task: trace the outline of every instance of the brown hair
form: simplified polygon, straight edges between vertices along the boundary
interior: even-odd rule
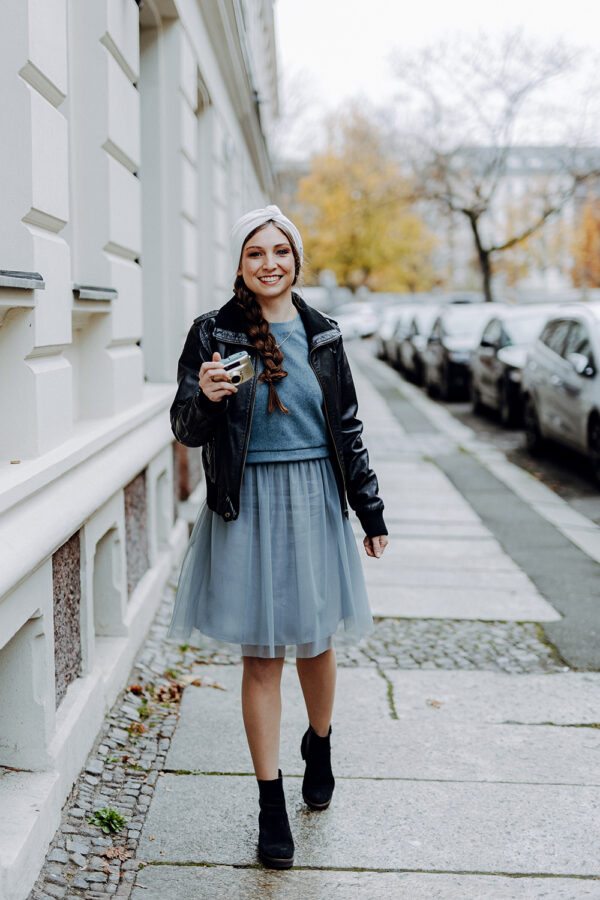
[[[263,370],[258,379],[269,385],[268,412],[272,413],[276,408],[287,415],[290,411],[283,405],[278,395],[275,384],[288,375],[282,368],[284,357],[283,352],[278,347],[274,336],[270,330],[269,322],[264,318],[262,309],[254,293],[248,289],[241,275],[237,275],[234,285],[234,293],[246,319],[248,335],[252,344],[259,354],[263,362]],[[248,234],[242,247],[242,252],[248,240],[268,224],[273,223],[289,240],[295,263],[295,276],[293,284],[297,282],[300,271],[300,258],[291,236],[273,220],[268,221]]]

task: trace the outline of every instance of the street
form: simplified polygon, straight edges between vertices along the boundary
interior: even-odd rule
[[[173,590],[172,584],[148,646],[131,677],[149,697],[145,715],[157,727],[128,746],[121,719],[138,715],[127,694],[113,713],[87,768],[97,774],[65,813],[65,825],[53,844],[55,877],[64,877],[64,893],[48,890],[49,862],[31,898],[66,897],[67,883],[89,890],[68,894],[93,900],[111,893],[136,900],[175,900],[276,897],[288,900],[421,898],[519,900],[523,898],[600,898],[600,837],[595,826],[600,795],[598,778],[600,682],[598,586],[600,529],[538,481],[508,462],[498,449],[373,357],[368,343],[349,346],[367,444],[385,503],[390,542],[382,560],[363,559],[376,628],[358,647],[338,641],[338,688],[332,739],[336,791],[329,811],[311,813],[302,802],[299,741],[305,727],[305,712],[292,659],[284,666],[281,762],[296,852],[293,871],[270,872],[257,865],[257,790],[241,721],[239,649],[208,640],[199,648],[162,649]],[[143,798],[126,833],[110,839],[131,854],[119,876],[117,859],[97,862],[94,829],[84,828],[76,883],[68,843],[87,812],[108,796],[115,809],[134,795]],[[165,667],[184,687],[176,728],[172,709],[163,720],[148,686]],[[61,850],[67,859],[59,876],[55,865]]]

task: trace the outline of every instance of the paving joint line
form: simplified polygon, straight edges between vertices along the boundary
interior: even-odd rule
[[[483,876],[487,876],[520,879],[538,878],[553,879],[566,879],[592,881],[600,881],[600,875],[590,874],[531,872],[520,873],[491,870],[434,869],[416,868],[384,868],[298,865],[286,870],[291,871],[349,872],[383,874],[409,873],[414,874]],[[162,860],[146,862],[141,864],[140,873],[151,867],[158,868],[168,866],[183,868],[218,868],[225,867],[238,870],[251,870],[266,871],[260,863],[233,863],[198,861],[166,861]],[[139,883],[135,887],[143,887]]]

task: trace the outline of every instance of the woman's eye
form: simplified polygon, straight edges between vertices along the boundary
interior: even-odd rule
[[[278,251],[278,255],[288,255],[290,251],[289,248],[283,248]]]
[[[254,258],[260,256],[260,255],[259,251],[251,251],[248,255],[249,257]]]

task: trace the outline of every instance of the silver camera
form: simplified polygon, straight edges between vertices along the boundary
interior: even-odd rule
[[[220,360],[232,383],[237,386],[251,379],[254,375],[254,370],[249,356],[246,351],[242,351]]]

